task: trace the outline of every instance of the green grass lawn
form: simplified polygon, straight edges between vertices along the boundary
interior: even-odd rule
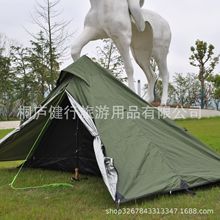
[[[6,129],[4,130],[0,130],[0,140],[2,138],[11,131],[13,130],[11,129]]]
[[[187,130],[199,139],[201,140],[213,149],[219,152],[220,154],[220,117],[212,117],[214,118],[210,118],[199,120],[181,120],[177,121],[178,124],[183,127],[187,128]]]
[[[89,176],[88,180],[73,183],[73,188],[63,187],[54,187],[31,190],[14,190],[9,187],[7,183],[11,182],[17,171],[14,167],[19,163],[9,162],[11,163],[0,163],[0,219],[19,219],[54,219],[71,219],[75,220],[86,219],[116,219],[165,219],[169,220],[176,219],[180,220],[187,219],[220,219],[220,184],[211,187],[194,190],[197,195],[193,197],[185,193],[180,193],[173,195],[164,195],[146,199],[121,205],[120,208],[178,208],[180,212],[182,208],[213,209],[214,214],[206,215],[189,215],[185,214],[167,215],[149,215],[145,214],[141,215],[106,215],[106,209],[115,209],[115,206],[101,178]],[[188,129],[188,131],[203,141],[216,151],[220,153],[220,118],[212,118],[210,119],[177,121],[178,124]],[[39,185],[47,183],[61,182],[68,183],[71,175],[70,173],[65,173],[52,171],[32,170],[27,170],[22,172],[18,179],[17,186],[30,186]],[[4,136],[8,131],[0,131],[0,138]]]

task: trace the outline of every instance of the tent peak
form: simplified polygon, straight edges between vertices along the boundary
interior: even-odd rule
[[[84,81],[89,85],[90,85],[90,82],[88,74],[85,70],[85,67],[94,64],[94,63],[90,58],[85,55],[79,58],[79,59],[68,66],[61,71],[60,76],[57,82],[57,85],[60,85],[67,77],[72,75],[76,76],[80,78]]]

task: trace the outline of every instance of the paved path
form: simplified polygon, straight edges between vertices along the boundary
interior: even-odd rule
[[[16,128],[20,125],[20,121],[6,121],[2,122],[1,120],[0,125],[0,130],[3,129],[9,129]]]

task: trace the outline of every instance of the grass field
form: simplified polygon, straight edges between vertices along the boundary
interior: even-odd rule
[[[11,131],[13,130],[11,129],[6,129],[4,130],[0,130],[0,140],[2,138]]]
[[[96,220],[101,219],[164,219],[169,220],[176,219],[180,220],[189,219],[220,219],[220,184],[211,187],[195,190],[197,195],[193,197],[184,193],[180,193],[173,195],[164,195],[146,199],[121,205],[121,208],[178,208],[178,211],[183,211],[190,212],[190,208],[205,209],[204,212],[209,212],[211,208],[215,214],[201,215],[184,214],[154,215],[145,214],[125,215],[106,215],[107,209],[115,209],[115,206],[101,178],[89,176],[88,180],[73,183],[73,188],[63,187],[54,187],[31,190],[13,190],[8,185],[12,180],[18,170],[12,167],[18,164],[12,163],[0,163],[0,220],[29,219],[50,220],[71,219],[75,220],[86,219],[92,219]],[[220,153],[220,118],[214,118],[210,119],[177,121],[178,124],[188,129],[188,131],[203,141],[216,151]],[[45,183],[64,182],[68,183],[70,178],[70,174],[60,172],[36,170],[28,170],[22,172],[18,179],[17,186],[30,186],[39,185]],[[8,131],[0,131],[0,138],[4,136]]]

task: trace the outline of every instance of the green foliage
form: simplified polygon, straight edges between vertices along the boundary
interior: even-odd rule
[[[214,87],[213,95],[213,99],[216,105],[217,110],[219,110],[220,100],[220,75],[211,75],[208,79],[209,81],[213,83]]]
[[[182,106],[189,106],[194,105],[199,102],[199,92],[198,92],[200,87],[198,79],[193,74],[187,73],[189,74],[185,75],[181,73],[176,73],[174,76],[174,85],[173,83],[174,88],[173,99],[172,101],[177,104],[179,104]]]
[[[33,84],[34,78],[32,74],[31,68],[29,60],[29,48],[23,48],[19,46],[12,46],[11,49],[11,53],[10,55],[12,64],[11,69],[15,76],[14,83],[15,87],[14,87],[17,100],[18,100],[20,105],[25,106],[31,105],[32,99],[31,95],[34,91]]]
[[[35,106],[40,104],[45,98],[55,87],[56,81],[58,77],[60,61],[65,54],[66,48],[65,43],[68,39],[70,35],[65,29],[69,23],[63,21],[59,22],[57,18],[61,15],[57,9],[60,0],[46,0],[41,3],[37,3],[36,11],[34,16],[32,16],[35,23],[39,28],[38,34],[34,34],[29,32],[32,38],[30,47],[24,47],[14,43],[12,47],[5,36],[0,34],[0,119],[12,117],[16,117],[19,106]],[[9,51],[8,55],[5,51]]]
[[[52,51],[50,51],[50,44],[44,35],[43,32],[40,32],[35,39],[31,41],[32,48],[30,48],[30,56],[29,58],[30,64],[32,71],[32,75],[34,76],[36,85],[35,89],[37,97],[36,98],[36,103],[40,103],[43,101],[45,97],[55,86],[56,81],[58,77],[59,70],[58,55],[57,56],[56,48],[52,47]],[[51,70],[51,68],[51,61],[53,66]]]
[[[159,102],[161,101],[162,93],[163,89],[162,80],[158,79],[156,82],[154,90],[155,96],[155,102]],[[169,83],[168,88],[168,95],[169,101],[168,99],[169,104],[171,102],[173,102],[174,92],[175,92],[175,88],[173,84]],[[145,87],[145,90],[147,90],[147,84]]]
[[[103,40],[102,41],[102,45],[97,47],[97,57],[93,57],[93,59],[94,61],[99,63],[100,65],[106,69],[107,69],[117,78],[121,81],[123,82],[127,80],[126,75],[124,68],[124,64],[121,56],[117,48],[111,39],[105,39]]]
[[[195,42],[195,46],[192,46],[191,48],[191,52],[192,54],[189,59],[192,66],[199,68],[198,79],[200,80],[201,88],[201,98],[200,96],[201,102],[201,108],[204,108],[204,104],[205,86],[205,82],[214,70],[219,61],[219,59],[220,55],[216,56],[214,56],[214,51],[215,47],[211,44],[208,45],[207,42],[201,41],[202,40],[198,40]]]
[[[0,118],[2,117],[9,118],[12,111],[14,107],[15,99],[16,101],[15,84],[15,75],[11,70],[11,65],[12,61],[11,58],[5,55],[4,52],[6,48],[2,47],[5,45],[3,43],[2,46],[0,49]]]
[[[40,104],[54,87],[57,79],[58,78],[59,68],[58,56],[57,55],[56,48],[53,47],[52,54],[51,53],[48,41],[43,34],[43,32],[39,32],[39,33],[34,40],[31,40],[31,47],[13,46],[9,47],[10,54],[6,56],[3,52],[6,48],[1,48],[0,61],[0,119],[3,118],[16,117],[19,106],[35,106]],[[53,66],[52,72],[51,70],[51,61]]]
[[[214,96],[216,99],[220,99],[220,75],[213,75],[215,76],[211,76],[209,80],[212,82],[213,82],[215,90],[214,91]]]
[[[12,85],[11,79],[12,75],[11,74],[10,67],[11,63],[9,58],[2,55],[0,55],[0,97],[1,95],[0,100],[2,101],[8,96],[7,93],[7,89],[11,87]]]
[[[53,88],[58,77],[59,68],[59,64],[57,60],[56,51],[57,50],[53,49],[52,54],[53,70],[53,74],[51,74],[51,69],[50,63],[51,59],[50,54],[49,44],[41,31],[34,40],[31,40],[31,47],[27,48],[18,46],[11,46],[11,53],[10,58],[12,63],[11,70],[15,76],[15,87],[17,96],[16,97],[19,102],[21,106],[28,106],[39,105],[43,101],[46,96]]]

